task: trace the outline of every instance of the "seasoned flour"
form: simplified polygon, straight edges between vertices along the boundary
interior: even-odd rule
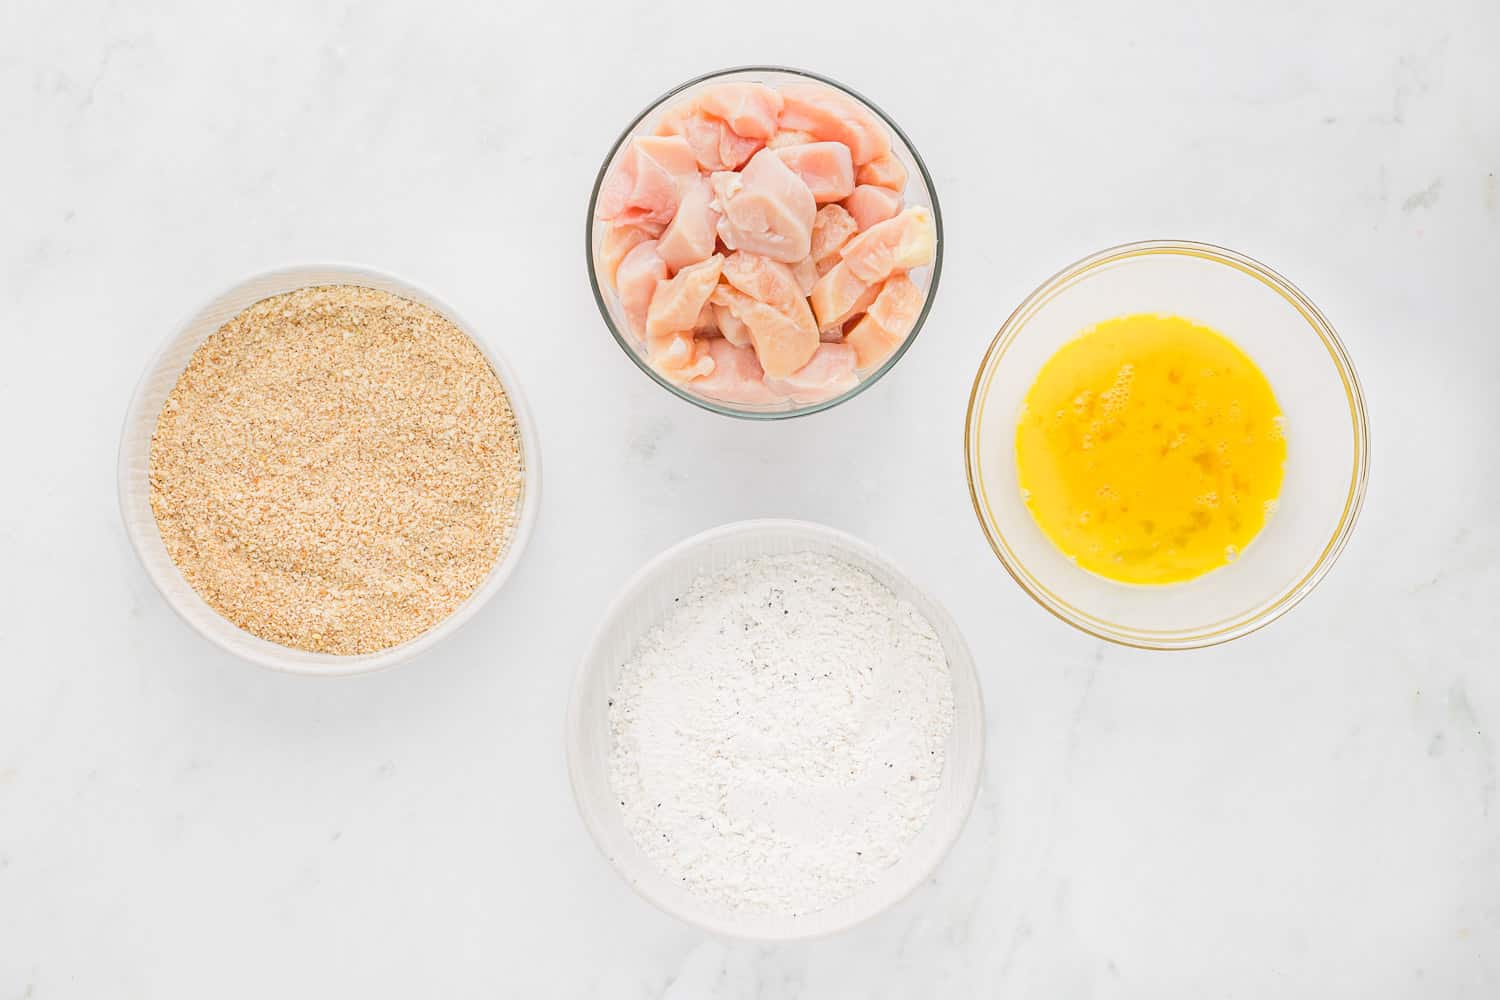
[[[672,879],[731,908],[794,915],[818,910],[853,895],[895,862],[926,821],[938,791],[954,701],[946,660],[934,628],[918,611],[864,571],[825,555],[799,553],[745,560],[693,583],[626,661],[610,710],[612,742],[611,779],[633,839]]]

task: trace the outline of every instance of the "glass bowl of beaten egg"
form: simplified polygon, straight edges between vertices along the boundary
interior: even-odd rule
[[[943,263],[944,238],[942,216],[931,175],[910,139],[890,115],[858,92],[830,78],[805,70],[775,66],[746,66],[717,71],[688,80],[656,98],[629,123],[610,148],[598,172],[587,210],[586,250],[589,279],[596,304],[614,340],[637,367],[670,394],[709,411],[741,419],[774,420],[803,416],[829,409],[859,395],[888,373],[907,352],[924,326],[936,294]],[[621,260],[608,244],[609,225],[600,214],[601,194],[611,173],[617,169],[635,139],[667,133],[664,122],[707,92],[724,84],[758,83],[775,90],[813,85],[824,87],[865,112],[889,137],[890,153],[904,178],[900,195],[902,208],[926,210],[930,217],[935,246],[931,262],[904,272],[921,296],[916,315],[897,345],[875,363],[863,365],[830,392],[813,388],[779,398],[760,399],[736,397],[715,390],[710,382],[669,377],[654,364],[646,339],[633,329],[617,288],[614,272]],[[829,334],[821,336],[824,342],[844,343],[844,338]],[[731,253],[720,239],[717,253]]]
[[[1349,356],[1327,319],[1301,291],[1269,267],[1234,251],[1200,243],[1153,241],[1111,248],[1085,258],[1052,277],[1022,302],[996,335],[976,375],[967,415],[964,450],[971,497],[984,534],[1007,571],[1032,598],[1057,617],[1098,638],[1141,648],[1182,649],[1218,644],[1259,629],[1293,607],[1321,581],[1347,543],[1362,504],[1370,459],[1364,396]]]

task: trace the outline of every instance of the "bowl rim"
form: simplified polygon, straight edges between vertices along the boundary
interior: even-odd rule
[[[1025,593],[1055,617],[1094,637],[1125,646],[1150,650],[1187,650],[1218,645],[1260,630],[1295,607],[1323,580],[1346,547],[1362,509],[1368,482],[1370,458],[1368,411],[1360,380],[1344,345],[1323,313],[1294,283],[1264,263],[1229,248],[1199,241],[1156,239],[1115,245],[1085,256],[1054,273],[1026,297],[1002,324],[983,356],[972,386],[965,417],[964,460],[972,506],[986,539],[1004,568]],[[1155,255],[1188,256],[1233,268],[1273,290],[1297,312],[1320,339],[1341,378],[1348,406],[1353,440],[1353,462],[1343,509],[1333,532],[1310,569],[1268,603],[1231,618],[1192,629],[1166,630],[1137,629],[1105,621],[1075,607],[1036,580],[993,523],[978,468],[978,418],[994,375],[1004,355],[1036,312],[1056,295],[1092,271],[1117,262]]]
[[[282,265],[253,272],[204,298],[176,324],[149,358],[133,390],[125,414],[117,456],[117,499],[127,538],[146,574],[173,612],[201,636],[238,659],[284,673],[316,677],[346,677],[376,672],[409,660],[449,636],[470,620],[507,583],[528,546],[540,508],[541,458],[537,428],[519,381],[503,355],[478,334],[476,328],[446,301],[420,284],[376,268],[340,260]],[[480,584],[452,613],[409,641],[371,653],[350,655],[318,653],[281,646],[239,627],[204,602],[205,607],[231,629],[260,641],[249,650],[231,645],[184,607],[173,584],[202,601],[171,560],[148,551],[150,530],[157,530],[156,543],[161,544],[153,515],[148,528],[132,519],[132,488],[139,477],[129,464],[134,453],[132,429],[140,426],[146,410],[149,385],[204,315],[224,299],[263,283],[285,286],[245,304],[236,313],[265,298],[302,288],[343,284],[376,288],[425,305],[449,320],[475,344],[501,382],[513,412],[522,448],[523,492],[519,514],[506,546]],[[201,344],[217,330],[216,326],[197,338],[182,365],[171,378],[173,386]],[[149,463],[150,437],[143,448]],[[158,414],[151,413],[152,427]]]
[[[627,579],[607,605],[576,668],[563,731],[569,781],[576,810],[594,844],[611,868],[638,896],[661,911],[705,932],[728,938],[765,943],[782,943],[816,940],[847,931],[886,912],[908,899],[944,863],[972,816],[983,778],[988,735],[978,666],[964,634],[944,605],[881,550],[851,533],[817,522],[786,518],[754,518],[726,523],[697,533],[672,544],[650,558]],[[584,794],[579,740],[574,737],[584,726],[583,697],[586,682],[599,663],[608,625],[627,609],[647,580],[662,566],[692,551],[726,538],[787,530],[823,539],[857,553],[892,572],[923,597],[938,620],[957,641],[961,673],[970,694],[977,723],[972,769],[958,789],[964,803],[949,831],[937,842],[931,863],[912,875],[899,891],[871,910],[807,932],[769,933],[748,932],[727,922],[716,922],[700,913],[684,913],[660,898],[641,880],[635,879],[607,849],[591,798]],[[955,667],[949,659],[950,677]],[[955,677],[955,697],[959,687]]]
[[[944,253],[943,218],[936,187],[922,156],[910,138],[888,113],[861,93],[835,79],[805,69],[773,64],[755,64],[730,67],[701,74],[678,84],[649,102],[629,123],[610,146],[597,173],[589,199],[585,219],[585,265],[596,306],[616,343],[636,367],[673,395],[700,408],[727,417],[756,421],[782,420],[814,414],[851,400],[883,378],[907,352],[925,325],[939,289]],[[661,375],[642,360],[612,319],[594,267],[594,226],[597,201],[610,166],[620,148],[630,139],[641,122],[672,98],[697,85],[734,73],[786,73],[830,86],[853,98],[877,115],[909,151],[931,201],[936,243],[931,278],[921,310],[911,330],[887,361],[853,387],[829,399],[778,410],[744,409],[693,394]]]

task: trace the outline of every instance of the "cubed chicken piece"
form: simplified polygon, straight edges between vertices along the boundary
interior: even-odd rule
[[[923,300],[922,293],[905,273],[892,275],[881,286],[880,291],[864,315],[847,334],[846,341],[856,352],[857,366],[862,370],[879,365],[901,344],[910,333],[922,308]]]
[[[660,166],[674,177],[689,177],[698,172],[695,158],[691,154],[691,149],[681,137],[667,136],[649,136],[641,135],[632,140],[632,145],[640,155],[644,155]]]
[[[813,258],[811,254],[791,267],[800,293],[803,298],[809,296],[819,276],[820,276]]]
[[[730,286],[786,315],[797,328],[810,331],[816,329],[815,320],[794,268],[786,264],[763,256],[742,251],[736,251],[725,258],[722,273],[723,278]]]
[[[796,130],[779,130],[765,143],[768,148],[778,149],[789,146],[801,145],[818,141],[815,137],[807,132]]]
[[[762,150],[754,155],[741,173],[719,172],[711,175],[717,206],[722,216],[718,224],[718,235],[729,249],[745,250],[787,263],[794,263],[807,255],[810,249],[811,229],[817,208],[813,196],[806,183],[783,162],[776,150]]]
[[[806,297],[801,291],[794,269],[788,264],[757,254],[737,250],[725,257],[722,272],[724,280],[740,291],[785,313],[792,314],[808,310]]]
[[[685,178],[697,175],[698,167],[696,159],[686,140],[679,136],[639,136],[631,141],[601,187],[596,206],[596,216],[602,220],[640,226],[658,234],[670,221],[677,208],[679,183]]]
[[[716,338],[722,336],[719,328],[714,306],[711,301],[705,301],[693,326],[693,333],[700,338]]]
[[[785,147],[778,150],[778,155],[807,185],[813,194],[815,202],[820,205],[839,201],[850,196],[855,190],[854,168],[848,147],[839,142],[825,141]]]
[[[719,280],[724,257],[714,255],[705,260],[685,267],[670,279],[658,281],[650,301],[646,323],[647,338],[653,339],[684,332],[690,336],[699,316]]]
[[[867,308],[878,293],[878,284],[861,279],[853,273],[846,262],[840,261],[817,281],[810,296],[810,301],[819,331],[838,331],[846,320]]]
[[[845,319],[859,315],[866,311],[876,298],[881,287],[879,283],[867,285],[864,291],[855,301]]]
[[[713,255],[717,240],[717,225],[720,216],[713,204],[712,190],[706,178],[696,175],[682,182],[678,209],[659,239],[658,252],[673,273]]]
[[[657,253],[657,241],[649,240],[636,245],[621,261],[616,273],[616,285],[621,305],[631,329],[637,337],[644,337],[648,312],[658,282],[668,279],[668,268]]]
[[[903,338],[910,332],[923,305],[923,294],[917,286],[906,273],[894,274],[883,282],[875,299],[867,306],[866,315],[872,318],[887,330]]]
[[[895,217],[901,211],[902,199],[900,194],[888,188],[873,185],[861,184],[842,202],[858,226],[859,231],[864,231],[879,223]]]
[[[927,265],[933,261],[936,248],[935,226],[930,211],[922,206],[912,206],[893,218],[876,224],[851,239],[840,251],[843,265],[855,276],[868,282],[879,282],[893,273]]]
[[[903,191],[907,181],[907,173],[906,169],[894,152],[889,152],[859,166],[856,176],[857,184],[867,184],[887,188],[899,193]]]
[[[764,145],[763,140],[738,135],[723,121],[708,115],[696,107],[694,101],[687,101],[668,110],[656,128],[657,135],[679,136],[687,142],[699,167],[708,171],[738,170]]]
[[[852,389],[858,382],[855,372],[856,357],[854,349],[846,344],[824,342],[817,347],[811,359],[801,368],[787,376],[779,378],[768,376],[766,382],[769,389],[783,394],[800,403],[821,402]]]
[[[732,82],[707,87],[696,95],[696,102],[699,109],[708,115],[724,122],[738,135],[749,138],[764,140],[771,138],[777,131],[779,117],[784,101],[778,92],[762,84],[751,82]]]
[[[851,98],[824,85],[808,84],[785,87],[780,91],[784,104],[779,123],[780,129],[804,131],[821,140],[838,141],[849,147],[855,165],[861,165],[890,152],[890,135],[876,117]]]
[[[795,372],[809,361],[819,342],[816,326],[803,323],[727,284],[720,284],[713,292],[712,299],[716,305],[725,307],[738,319],[744,323],[760,363],[770,377],[780,377]]]
[[[745,405],[768,404],[779,401],[781,397],[767,387],[764,380],[764,372],[752,347],[735,345],[726,339],[714,339],[706,343],[705,348],[714,365],[712,373],[694,379],[690,387],[705,395],[721,401]]]
[[[690,330],[658,335],[647,335],[648,356],[652,367],[672,381],[683,382],[709,375],[714,371],[715,364],[708,346],[708,342],[695,339]]]
[[[724,339],[736,346],[750,346],[751,342],[749,329],[742,320],[737,317],[727,305],[716,303],[710,300],[710,304],[713,309],[717,328]]]
[[[811,238],[810,258],[814,262],[818,276],[825,274],[841,259],[838,252],[847,241],[858,232],[858,224],[850,213],[840,205],[825,205],[817,211]]]
[[[646,230],[636,226],[612,223],[603,227],[597,256],[600,269],[606,281],[613,287],[618,269],[625,256],[637,245],[654,237]]]
[[[859,370],[868,370],[884,362],[904,339],[886,330],[867,314],[856,320],[843,341],[856,352],[856,363]]]

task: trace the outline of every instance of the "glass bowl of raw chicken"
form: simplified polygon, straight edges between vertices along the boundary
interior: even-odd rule
[[[614,143],[597,177],[588,211],[589,274],[596,301],[613,336],[638,367],[671,393],[713,412],[750,419],[778,419],[814,413],[850,399],[889,372],[909,347],[928,316],[943,262],[941,215],[927,168],[901,129],[876,105],[839,83],[802,70],[747,66],[688,80],[651,103]]]

